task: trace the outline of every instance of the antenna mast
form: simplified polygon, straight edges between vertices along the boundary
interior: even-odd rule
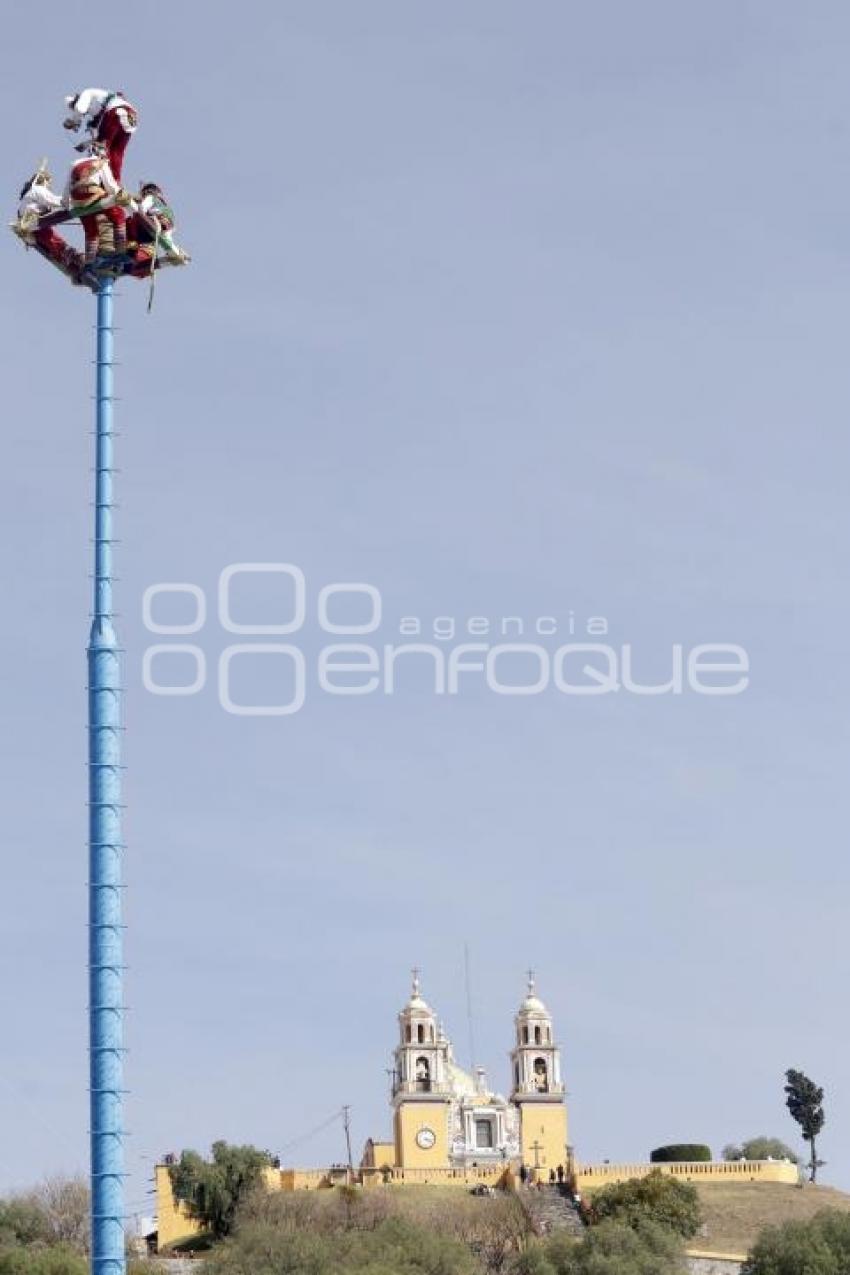
[[[471,985],[469,944],[464,943],[464,959],[465,981],[470,1061],[470,1066],[473,1073],[477,1063],[477,1058],[474,1031],[474,1024]]]

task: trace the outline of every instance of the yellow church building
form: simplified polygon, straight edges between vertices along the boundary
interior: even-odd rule
[[[515,1016],[515,1040],[511,1058],[511,1090],[508,1098],[489,1088],[483,1068],[471,1075],[456,1063],[450,1041],[431,1006],[423,999],[418,972],[414,972],[412,994],[398,1016],[399,1032],[392,1075],[393,1143],[381,1145],[381,1156],[392,1150],[392,1159],[376,1165],[377,1144],[367,1144],[363,1168],[380,1168],[386,1164],[406,1175],[467,1175],[472,1168],[504,1171],[509,1164],[515,1167],[521,1162],[540,1170],[568,1166],[567,1116],[559,1050],[549,1012],[536,993],[533,975],[529,977],[528,991]]]
[[[393,1056],[391,1102],[393,1135],[385,1140],[368,1138],[353,1181],[365,1188],[422,1184],[468,1187],[479,1184],[500,1185],[513,1182],[522,1166],[545,1181],[559,1166],[581,1192],[644,1175],[656,1170],[693,1182],[797,1182],[797,1167],[785,1161],[686,1163],[628,1163],[582,1164],[573,1155],[568,1139],[567,1110],[560,1052],[551,1015],[537,992],[534,974],[529,974],[526,994],[515,1014],[508,1097],[490,1088],[482,1067],[471,1074],[456,1063],[452,1045],[437,1015],[422,994],[419,972],[414,970],[410,995],[398,1015],[398,1037]],[[199,1227],[184,1205],[174,1198],[169,1161],[155,1168],[158,1248],[164,1249],[199,1232]],[[264,1181],[269,1190],[325,1189],[353,1178],[346,1165],[326,1169],[266,1168]]]

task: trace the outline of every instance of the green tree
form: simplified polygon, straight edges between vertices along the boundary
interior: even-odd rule
[[[259,1184],[263,1171],[271,1162],[271,1155],[252,1146],[237,1146],[218,1141],[212,1145],[211,1161],[206,1160],[193,1150],[184,1150],[178,1162],[171,1167],[170,1174],[175,1198],[186,1203],[194,1217],[217,1239],[223,1239],[231,1232],[238,1207]]]
[[[0,1201],[0,1244],[26,1246],[38,1243],[48,1246],[65,1245],[80,1252],[87,1253],[89,1234],[89,1198],[88,1185],[82,1177],[49,1177],[29,1190]]]
[[[767,1228],[759,1237],[742,1269],[742,1275],[841,1275],[850,1269],[850,1215],[836,1210],[824,1210],[807,1222],[787,1222],[781,1226]]]
[[[49,1228],[43,1212],[30,1196],[16,1196],[0,1201],[0,1249],[11,1247],[29,1245],[40,1242],[46,1245],[49,1241]]]
[[[668,1228],[646,1220],[635,1226],[608,1220],[590,1229],[580,1243],[560,1235],[551,1237],[544,1250],[555,1275],[686,1275],[686,1262],[681,1240]]]
[[[803,1139],[810,1144],[811,1156],[809,1166],[811,1183],[816,1182],[818,1168],[823,1162],[818,1160],[816,1150],[816,1140],[822,1129],[825,1121],[823,1105],[824,1091],[802,1072],[794,1069],[788,1069],[786,1073],[786,1104],[793,1119],[800,1125]]]
[[[787,1159],[794,1164],[798,1164],[798,1158],[795,1152],[780,1139],[762,1135],[743,1141],[740,1145],[730,1144],[723,1148],[723,1160],[732,1162],[740,1160],[765,1160],[769,1159],[780,1160]]]
[[[593,1215],[600,1221],[609,1219],[634,1228],[640,1227],[646,1222],[656,1223],[671,1230],[680,1237],[691,1238],[701,1225],[701,1213],[698,1194],[695,1187],[657,1170],[645,1177],[611,1185],[594,1194],[592,1202]]]

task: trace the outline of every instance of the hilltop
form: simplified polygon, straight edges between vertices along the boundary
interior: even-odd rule
[[[825,1186],[808,1186],[803,1187],[766,1183],[715,1183],[697,1187],[704,1216],[704,1226],[690,1247],[714,1253],[745,1254],[764,1227],[792,1220],[805,1221],[824,1208],[835,1208],[850,1212],[850,1194]]]

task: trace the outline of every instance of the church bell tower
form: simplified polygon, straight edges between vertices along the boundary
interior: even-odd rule
[[[546,1006],[537,995],[534,974],[530,970],[526,995],[515,1017],[516,1042],[511,1057],[513,1084],[511,1099],[520,1112],[520,1155],[525,1165],[548,1176],[549,1170],[568,1163],[567,1140],[567,1117],[564,1086],[562,1081],[560,1050],[555,1041],[551,1016]]]
[[[424,1170],[449,1167],[449,1114],[451,1101],[450,1046],[431,1008],[422,997],[418,970],[414,969],[411,996],[399,1014],[399,1042],[395,1050],[392,1092],[396,1162],[400,1168]]]

